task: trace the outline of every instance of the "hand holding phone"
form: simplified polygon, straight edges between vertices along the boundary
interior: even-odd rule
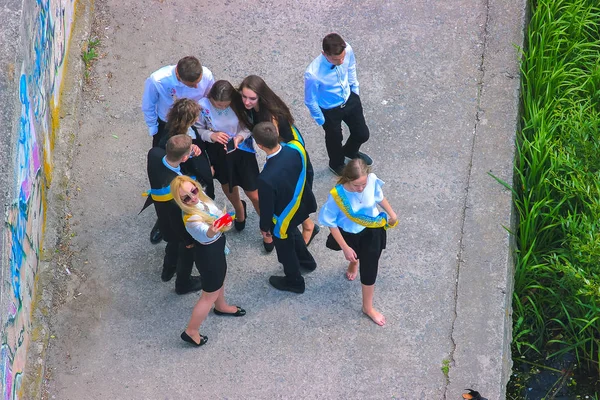
[[[213,225],[215,229],[219,229],[232,223],[233,221],[233,216],[231,213],[227,213],[222,216],[216,220],[214,221]]]
[[[226,147],[226,153],[228,154],[236,150],[236,146],[234,141],[235,140],[231,139],[227,142]]]

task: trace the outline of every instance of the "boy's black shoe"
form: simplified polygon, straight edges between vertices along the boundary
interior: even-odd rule
[[[373,165],[373,161],[371,157],[366,154],[359,151],[352,157],[345,156],[346,162],[347,162],[351,160],[351,159],[355,159],[358,158],[363,160],[367,166],[371,166]]]
[[[344,168],[344,165],[336,166],[338,167],[332,167],[330,164],[329,168],[333,174],[334,173],[337,176],[341,176],[342,172]]]
[[[269,278],[269,282],[276,290],[287,291],[292,292],[300,294],[304,293],[305,289],[305,283],[303,278],[299,279],[296,283],[292,283],[284,276],[272,276]]]

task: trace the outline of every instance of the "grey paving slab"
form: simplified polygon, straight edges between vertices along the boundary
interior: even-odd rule
[[[49,366],[48,394],[58,399],[272,399],[458,399],[464,387],[474,387],[491,400],[504,398],[504,380],[511,363],[505,340],[510,330],[509,239],[503,226],[510,225],[510,196],[486,174],[489,170],[510,181],[518,88],[517,54],[513,46],[522,40],[523,0],[387,1],[361,2],[347,0],[314,2],[256,1],[200,1],[171,0],[142,2],[95,0],[103,57],[95,63],[93,88],[84,95],[72,175],[73,277],[78,282],[53,318]],[[335,180],[328,170],[322,130],[312,121],[303,103],[303,70],[319,52],[323,35],[337,30],[355,49],[365,117],[373,135],[363,148],[376,159],[375,173],[386,182],[384,191],[400,217],[400,227],[389,232],[388,247],[382,256],[374,303],[387,317],[388,325],[379,328],[361,313],[360,283],[345,281],[343,255],[325,249],[323,233],[311,247],[320,267],[306,277],[307,291],[302,295],[283,294],[269,287],[267,277],[281,271],[275,256],[262,254],[256,214],[251,211],[245,232],[227,235],[232,251],[228,259],[227,297],[247,310],[247,316],[238,320],[209,316],[200,331],[211,338],[201,349],[189,348],[179,338],[198,295],[176,296],[173,283],[162,283],[159,276],[164,245],[151,246],[147,236],[155,218],[151,210],[137,216],[147,184],[144,156],[150,143],[139,106],[145,78],[156,69],[189,54],[198,56],[217,78],[239,83],[246,74],[259,74],[288,103],[307,142],[315,170],[315,194],[322,204]],[[448,378],[441,369],[444,359],[451,361]]]

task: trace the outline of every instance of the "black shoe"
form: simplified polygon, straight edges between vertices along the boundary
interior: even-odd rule
[[[237,317],[244,316],[246,315],[246,311],[240,307],[239,306],[235,306],[237,307],[237,311],[234,313],[228,313],[222,312],[218,310],[215,307],[213,310],[214,314],[221,316],[232,316]]]
[[[359,151],[355,156],[354,158],[359,158],[363,160],[367,166],[371,166],[373,165],[373,161],[371,157],[366,154]]]
[[[181,295],[193,292],[197,292],[201,290],[201,281],[200,277],[196,276],[191,276],[188,281],[184,284],[182,285],[178,285],[176,281],[175,290],[178,295]]]
[[[243,200],[241,200],[243,206],[244,212],[244,221],[241,222],[237,221],[237,217],[236,220],[234,222],[234,226],[235,228],[238,232],[243,230],[245,227],[247,215],[247,209],[246,202]]]
[[[157,222],[154,227],[152,229],[150,235],[150,240],[152,244],[156,244],[160,243],[163,239],[163,236],[159,228],[158,223]]]
[[[206,336],[200,335],[200,342],[195,342],[184,330],[180,336],[182,340],[193,345],[197,347],[199,347],[203,345],[208,341],[208,337]]]
[[[358,158],[363,160],[367,166],[371,166],[373,165],[373,161],[371,157],[366,154],[359,151],[352,157],[345,156],[345,159],[346,163],[353,159],[354,159]]]
[[[283,291],[288,291],[300,294],[304,293],[305,289],[305,283],[303,278],[296,283],[292,284],[289,281],[286,277],[276,276],[272,276],[269,278],[269,282],[275,289]]]
[[[176,265],[171,266],[163,265],[163,267],[161,275],[161,281],[166,282],[170,281],[175,274],[176,272]]]
[[[330,164],[329,168],[333,174],[334,173],[337,176],[341,176],[344,168],[344,165],[343,165],[336,167],[332,167]]]
[[[300,268],[307,270],[309,272],[311,272],[315,270],[317,266],[316,262],[315,262],[311,264],[300,264]]]
[[[271,243],[264,242],[263,240],[263,246],[265,250],[267,253],[271,253],[275,247],[274,242],[273,240]]]
[[[310,245],[314,238],[320,231],[320,227],[316,224],[315,224],[310,238],[309,240],[306,244],[307,248]]]

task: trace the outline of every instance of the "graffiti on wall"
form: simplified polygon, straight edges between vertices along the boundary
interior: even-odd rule
[[[76,0],[24,0],[23,5],[22,31],[24,47],[23,61],[18,88],[18,95],[20,102],[20,117],[15,134],[18,138],[14,152],[16,159],[13,192],[16,196],[9,210],[7,220],[7,249],[11,250],[4,256],[10,269],[3,274],[7,278],[3,283],[7,299],[3,301],[0,354],[0,374],[3,400],[20,399],[21,384],[31,332],[31,306],[40,255],[40,249],[45,219],[45,191],[52,169],[52,154],[55,131],[57,126],[56,111],[59,101],[63,70]]]

